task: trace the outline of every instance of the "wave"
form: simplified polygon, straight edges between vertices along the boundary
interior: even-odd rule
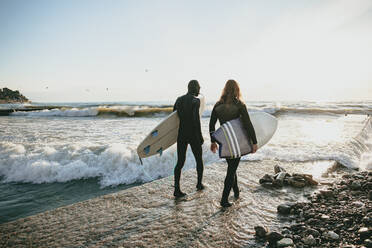
[[[101,187],[115,186],[121,184],[144,183],[168,176],[173,174],[173,170],[177,161],[176,146],[170,148],[160,156],[155,156],[144,159],[141,166],[134,147],[123,144],[115,144],[105,145],[84,141],[67,144],[50,143],[46,144],[30,144],[26,145],[5,141],[0,141],[0,177],[3,183],[16,182],[40,184],[41,183],[64,182],[98,177]],[[265,146],[255,154],[243,157],[243,160],[253,161],[272,160],[287,162],[315,162],[323,160],[333,160],[351,169],[372,169],[372,157],[370,153],[372,149],[372,116],[366,120],[364,127],[357,136],[348,142],[332,149],[297,149],[293,147],[288,150],[278,146]],[[205,165],[211,164],[220,161],[217,155],[210,152],[206,141],[203,147],[203,159]],[[196,163],[189,148],[184,169],[194,168]]]
[[[42,117],[50,116],[67,117],[82,117],[103,116],[126,117],[143,117],[164,116],[172,112],[173,109],[170,107],[154,107],[132,106],[114,106],[112,107],[100,107],[78,108],[60,108],[48,109],[32,111],[19,111],[11,113],[12,116],[19,116]]]
[[[35,150],[31,150],[23,145],[6,142],[0,142],[0,175],[3,183],[13,182],[32,183],[36,184],[58,182],[65,182],[73,180],[92,178],[99,178],[99,182],[102,187],[112,186],[123,184],[144,183],[168,176],[173,174],[173,170],[177,160],[175,147],[171,148],[160,157],[154,156],[149,158],[143,159],[143,165],[140,165],[139,159],[135,150],[122,144],[114,144],[107,146],[103,146],[92,144],[74,144],[62,146],[45,146]],[[191,149],[188,149],[187,159],[184,168],[187,169],[195,167],[195,162],[192,158]],[[210,156],[206,155],[204,159],[205,164],[217,161],[216,156]],[[206,154],[208,147],[204,146],[203,149]]]
[[[263,111],[267,112],[271,114],[277,115],[289,113],[302,114],[336,114],[338,115],[342,114],[346,115],[348,114],[365,115],[372,115],[372,109],[358,108],[342,108],[338,109],[334,108],[296,108],[286,107],[283,107],[279,108],[269,108]]]
[[[312,149],[312,147],[304,147],[302,143],[298,150],[295,144],[288,149],[279,146],[271,147],[266,146],[261,149],[255,154],[249,156],[245,156],[242,160],[255,161],[259,161],[267,159],[271,159],[283,162],[306,162],[329,161],[334,161],[343,166],[351,169],[372,170],[372,157],[371,153],[372,149],[372,117],[368,117],[365,121],[364,126],[357,136],[350,140],[344,143],[336,145],[328,149],[321,147],[317,147],[316,149]]]
[[[153,117],[166,116],[172,112],[172,106],[168,105],[113,105],[95,106],[76,107],[60,106],[61,107],[51,106],[28,106],[14,111],[13,109],[1,109],[0,111],[2,115],[22,116],[29,116],[44,117],[48,116],[71,117],[86,117],[99,116],[122,117]],[[313,105],[306,106],[303,104],[295,104],[284,106],[278,104],[273,103],[269,104],[247,104],[248,112],[262,111],[277,116],[284,114],[296,114],[319,115],[346,115],[350,114],[361,115],[372,115],[372,109],[370,105],[366,104],[356,104],[352,105],[348,104],[340,105],[313,106]],[[210,117],[213,108],[213,104],[207,104],[203,116],[205,118]]]

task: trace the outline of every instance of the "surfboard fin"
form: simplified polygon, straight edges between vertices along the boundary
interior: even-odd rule
[[[143,165],[143,162],[140,156],[138,156],[138,157],[140,161],[141,165]]]
[[[161,147],[160,149],[156,152],[160,154],[160,156],[162,156],[163,150]]]
[[[149,145],[145,147],[144,150],[144,151],[146,155],[149,154],[150,150],[150,145]]]

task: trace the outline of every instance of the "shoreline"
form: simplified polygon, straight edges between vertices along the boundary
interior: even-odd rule
[[[282,233],[283,237],[291,239],[297,247],[365,247],[369,248],[372,247],[372,242],[371,238],[372,232],[372,172],[365,171],[352,174],[346,174],[331,187],[320,191],[309,198],[309,202],[298,202],[292,205],[288,204],[289,208],[290,218],[294,223],[283,230]]]
[[[0,246],[21,247],[37,246],[42,247],[60,246],[79,247],[100,247],[106,245],[129,247],[137,246],[142,247],[153,247],[154,242],[161,247],[193,247],[197,246],[216,247],[262,247],[262,243],[257,242],[254,238],[254,225],[262,224],[274,230],[280,230],[284,224],[277,218],[276,207],[278,203],[289,200],[294,202],[300,198],[304,200],[306,195],[321,187],[316,188],[269,190],[260,186],[257,180],[265,174],[259,168],[266,167],[271,168],[279,162],[268,160],[256,162],[242,162],[238,170],[239,186],[241,190],[241,198],[235,200],[231,194],[229,200],[235,204],[230,208],[224,209],[219,206],[226,166],[225,162],[218,162],[205,167],[204,174],[206,189],[202,191],[196,191],[196,173],[194,169],[184,171],[181,180],[183,190],[189,195],[176,201],[173,196],[173,176],[161,179],[122,191],[66,206],[0,225],[0,232],[3,234],[0,239]],[[298,170],[299,165],[294,163],[283,164],[290,172]],[[310,164],[302,166],[313,166]]]

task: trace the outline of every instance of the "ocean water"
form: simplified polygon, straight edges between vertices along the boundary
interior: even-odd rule
[[[1,105],[1,109],[43,107],[49,106],[49,110],[42,110],[12,113],[10,116],[0,116],[0,223],[2,223],[76,202],[128,188],[172,175],[177,158],[175,145],[165,151],[162,156],[155,156],[144,159],[142,166],[136,153],[136,147],[141,141],[171,110],[171,104],[166,102],[116,102],[111,103],[36,103],[24,105]],[[255,154],[243,157],[243,160],[255,162],[270,161],[281,163],[310,163],[312,168],[309,172],[318,177],[335,161],[349,169],[372,170],[372,121],[369,116],[372,112],[372,102],[340,102],[328,103],[306,102],[246,102],[249,111],[262,111],[275,115],[279,121],[278,129],[272,140]],[[224,161],[209,151],[210,142],[208,128],[209,117],[214,104],[208,104],[201,120],[205,143],[203,147],[203,159],[206,166],[213,166]],[[184,170],[195,168],[195,161],[189,148]],[[257,171],[252,174],[272,173],[272,168],[264,167],[260,168],[254,167]],[[303,171],[305,167],[299,166],[297,170]]]

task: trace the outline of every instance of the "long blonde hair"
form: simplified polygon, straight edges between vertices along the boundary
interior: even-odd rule
[[[223,90],[221,96],[219,100],[220,103],[231,103],[237,100],[241,101],[241,94],[239,84],[234,80],[231,79],[227,81]]]

